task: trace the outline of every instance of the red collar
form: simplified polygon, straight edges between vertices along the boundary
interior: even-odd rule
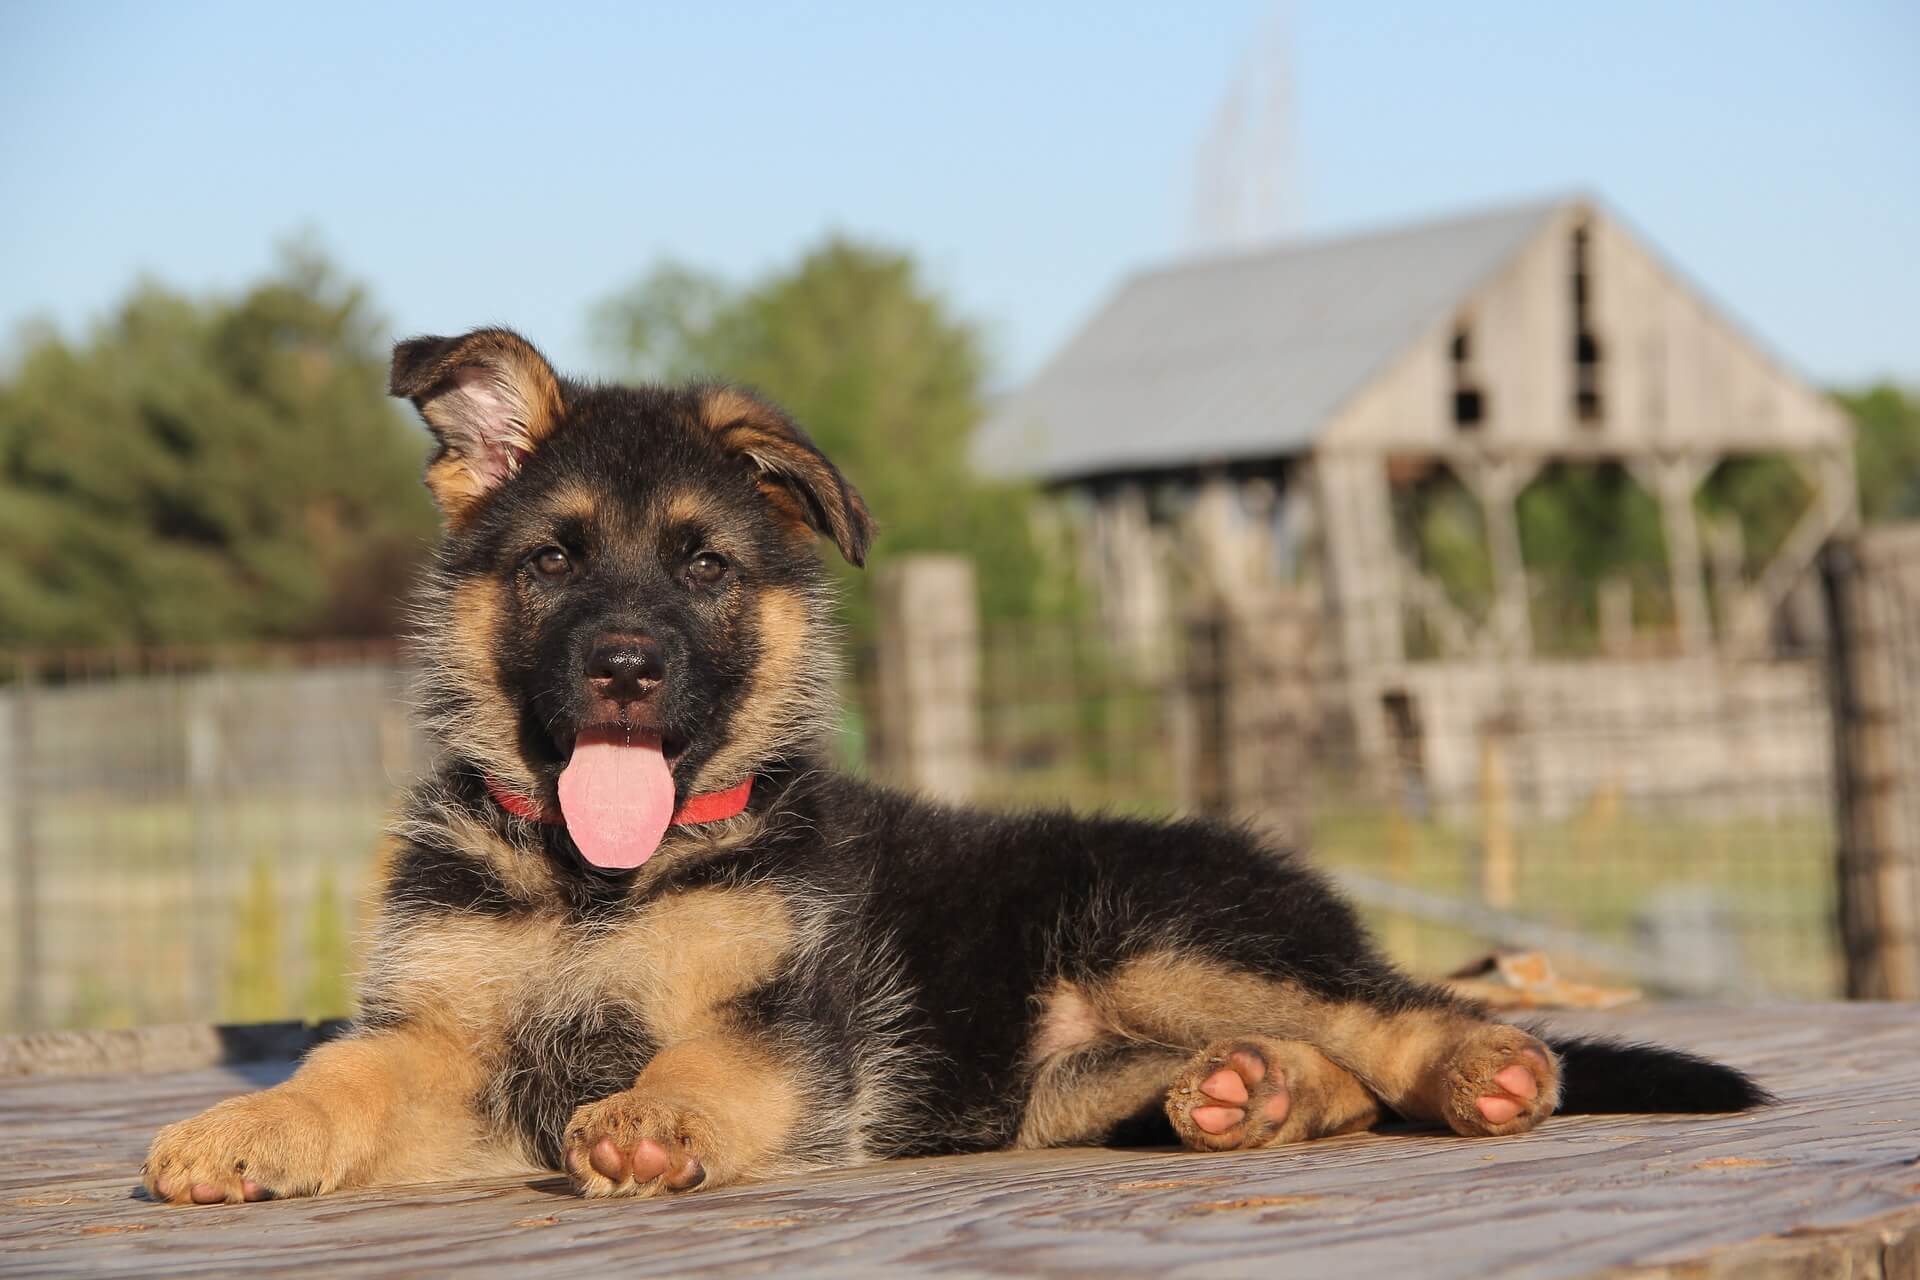
[[[673,813],[671,820],[672,825],[693,825],[714,822],[733,817],[745,810],[750,797],[754,779],[750,776],[734,787],[721,791],[692,796]],[[546,809],[527,797],[508,789],[488,773],[485,783],[492,798],[501,808],[518,817],[547,824],[565,826],[564,818]]]

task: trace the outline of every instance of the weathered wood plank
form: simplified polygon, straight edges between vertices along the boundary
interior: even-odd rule
[[[583,1202],[564,1195],[559,1181],[474,1183],[384,1190],[252,1206],[172,1209],[134,1197],[134,1172],[153,1127],[228,1094],[284,1075],[284,1063],[161,1074],[0,1081],[0,1272],[10,1276],[237,1274],[304,1268],[339,1276],[457,1271],[474,1276],[556,1264],[633,1275],[711,1273],[804,1275],[1020,1273],[1130,1275],[1712,1276],[1913,1275],[1920,1264],[1920,1008],[1893,1004],[1731,1010],[1670,1007],[1556,1019],[1561,1026],[1669,1039],[1755,1069],[1786,1101],[1749,1118],[1559,1118],[1527,1138],[1477,1141],[1401,1130],[1240,1156],[1092,1150],[921,1160],[707,1193],[672,1202]]]
[[[35,1076],[73,1076],[119,1073],[151,1074],[276,1059],[292,1059],[344,1029],[344,1021],[311,1022],[287,1021],[233,1026],[178,1025],[87,1031],[43,1031],[0,1037],[0,1078]]]

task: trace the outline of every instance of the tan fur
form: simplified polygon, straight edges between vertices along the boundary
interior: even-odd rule
[[[486,491],[487,487],[460,456],[449,454],[431,463],[425,473],[425,484],[444,513],[466,512]]]
[[[1196,982],[1212,987],[1213,998],[1246,980],[1246,975],[1169,953],[1137,960],[1093,991],[1059,980],[1041,1000],[1027,1054],[1035,1070],[1016,1146],[1037,1147],[1097,1141],[1144,1108],[1164,1100],[1186,1145],[1198,1150],[1294,1142],[1368,1126],[1381,1114],[1378,1102],[1358,1079],[1303,1042],[1246,1037],[1270,1052],[1277,1080],[1288,1080],[1295,1103],[1286,1123],[1258,1129],[1256,1142],[1217,1142],[1173,1114],[1170,1089],[1191,1088],[1210,1070],[1208,1053],[1218,1054],[1220,1042],[1194,1056],[1180,1046],[1197,1026],[1214,1021],[1210,1016],[1188,1017],[1188,992]],[[1233,1001],[1243,1014],[1284,1002],[1269,983]],[[1159,1043],[1170,1032],[1174,1043]]]
[[[796,535],[812,539],[814,532],[806,509],[787,488],[782,477],[797,480],[815,492],[844,498],[845,505],[829,499],[822,504],[828,531],[844,553],[857,562],[860,556],[853,550],[860,537],[856,524],[871,527],[871,516],[857,492],[836,481],[833,468],[815,451],[800,444],[794,428],[778,411],[733,388],[718,388],[708,391],[701,408],[702,421],[726,447],[751,460],[766,476],[760,488]]]
[[[504,381],[523,406],[526,447],[530,449],[546,438],[560,422],[565,412],[558,381],[549,365],[531,345],[520,339],[490,335],[476,338],[460,350],[460,363],[485,363],[498,368]]]
[[[386,984],[408,1012],[457,1021],[477,1044],[510,1020],[509,1014],[537,1009],[579,1009],[614,999],[640,1009],[650,1031],[666,1044],[710,1033],[719,1024],[724,1004],[768,980],[786,960],[795,944],[793,925],[778,895],[767,889],[704,889],[666,896],[634,919],[611,931],[567,929],[556,915],[536,914],[507,918],[452,916],[388,930],[370,962],[378,977],[390,974],[397,980]]]
[[[1255,976],[1214,961],[1165,950],[1128,961],[1107,980],[1087,992],[1103,1019],[1127,1039],[1191,1047],[1230,1035],[1251,1034],[1308,1042],[1359,1079],[1370,1091],[1404,1117],[1445,1121],[1459,1133],[1516,1132],[1529,1128],[1558,1104],[1558,1063],[1543,1043],[1521,1031],[1488,1020],[1465,1007],[1387,1011],[1366,1004],[1327,1001],[1286,982]],[[1510,1125],[1490,1126],[1474,1108],[1471,1098],[1496,1091],[1490,1076],[1524,1052],[1537,1053],[1544,1065],[1539,1093]]]
[[[799,499],[782,484],[770,480],[761,482],[758,487],[763,497],[779,518],[781,527],[796,544],[811,546],[818,536],[811,525],[806,511]]]
[[[1027,1053],[1028,1061],[1036,1065],[1056,1056],[1094,1043],[1108,1036],[1112,1030],[1102,1018],[1097,1007],[1077,985],[1058,979],[1053,986],[1040,1000],[1040,1007]]]
[[[656,1055],[629,1090],[578,1109],[564,1139],[565,1163],[581,1192],[587,1196],[643,1195],[721,1185],[778,1172],[777,1156],[804,1107],[806,1089],[801,1073],[756,1039],[731,1032],[718,1033],[673,1045]],[[643,1181],[629,1177],[616,1181],[595,1170],[590,1155],[603,1138],[628,1153],[644,1140],[660,1144],[675,1161],[664,1175]]]
[[[490,1050],[511,1012],[547,985],[542,971],[560,962],[569,943],[557,918],[540,914],[509,918],[450,915],[419,923],[387,926],[368,960],[371,984],[408,1016],[459,1026],[475,1050]],[[548,990],[547,998],[559,998],[561,990]]]
[[[815,683],[803,679],[802,663],[826,661],[820,654],[809,654],[808,638],[813,625],[807,603],[796,591],[774,588],[760,594],[757,618],[762,652],[734,715],[727,743],[706,762],[696,780],[696,790],[711,791],[734,785],[767,755],[767,743],[787,741],[814,711],[807,703]]]
[[[1124,962],[1108,979],[1086,990],[1104,1020],[1127,1038],[1192,1049],[1236,1030],[1255,1030],[1291,1039],[1310,1038],[1304,1033],[1322,1011],[1323,1004],[1290,984],[1260,977],[1207,959],[1175,951],[1159,951]]]
[[[661,508],[661,524],[669,526],[683,524],[701,524],[710,523],[716,518],[712,504],[699,493],[689,490],[678,490],[667,497]]]
[[[708,393],[702,404],[702,421],[709,429],[742,443],[744,448],[763,469],[773,470],[765,453],[755,455],[750,443],[757,437],[772,437],[784,429],[777,415],[751,397],[730,388],[718,388]],[[817,536],[801,503],[785,485],[772,478],[763,478],[758,488],[780,517],[782,525],[797,541],[810,544]]]
[[[314,1051],[290,1081],[266,1091],[230,1099],[193,1118],[166,1127],[155,1137],[142,1175],[150,1193],[185,1204],[200,1183],[220,1189],[231,1203],[243,1199],[243,1182],[254,1181],[281,1194],[319,1194],[344,1186],[468,1177],[526,1170],[529,1166],[512,1151],[485,1141],[474,1103],[484,1080],[483,1065],[460,1034],[447,1027],[422,1024],[337,1042]]]
[[[591,489],[576,483],[567,483],[560,486],[546,498],[544,509],[550,518],[557,522],[571,520],[590,522],[600,516],[600,502]]]
[[[1183,1145],[1194,1150],[1218,1151],[1277,1146],[1363,1130],[1378,1122],[1383,1113],[1379,1102],[1358,1079],[1309,1044],[1260,1036],[1244,1036],[1218,1040],[1192,1057],[1167,1090],[1164,1109]],[[1264,1069],[1257,1081],[1242,1076],[1249,1098],[1240,1106],[1244,1119],[1224,1133],[1210,1133],[1194,1122],[1191,1113],[1197,1107],[1222,1105],[1203,1091],[1203,1084],[1225,1067],[1252,1059]],[[1285,1114],[1276,1120],[1268,1107],[1281,1098]]]
[[[708,390],[701,404],[702,423],[711,430],[719,431],[743,422],[776,426],[779,420],[768,408],[750,395],[729,387],[719,387]]]
[[[1159,1103],[1188,1056],[1184,1051],[1153,1046],[1127,1046],[1113,1040],[1105,1045],[1085,1046],[1050,1055],[1034,1072],[1021,1124],[1012,1145],[1024,1149],[1095,1143],[1107,1137],[1115,1125]]]
[[[639,920],[591,948],[592,967],[605,975],[608,985],[629,995],[645,1012],[650,1028],[668,1045],[712,1032],[719,1025],[724,1004],[769,980],[787,958],[794,944],[793,924],[777,893],[764,889],[708,889],[670,896],[649,909]]]
[[[455,670],[439,677],[458,681],[465,695],[462,703],[470,709],[457,727],[465,750],[504,783],[529,792],[533,783],[518,751],[518,718],[500,685],[494,651],[500,631],[502,610],[498,584],[484,578],[463,580],[452,587],[445,616],[450,639],[439,651],[454,663]]]

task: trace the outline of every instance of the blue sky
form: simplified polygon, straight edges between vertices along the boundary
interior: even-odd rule
[[[0,334],[36,315],[78,332],[143,273],[194,291],[236,288],[268,267],[281,240],[307,233],[372,290],[397,332],[455,330],[490,321],[515,324],[573,371],[595,372],[586,308],[666,255],[745,279],[837,229],[912,249],[950,300],[986,329],[1000,382],[1030,372],[1127,270],[1187,246],[1194,153],[1236,69],[1275,12],[1268,0],[1170,4],[454,5],[35,4],[12,0],[0,12]],[[1336,231],[1575,188],[1596,191],[1790,363],[1826,382],[1920,378],[1920,74],[1920,7],[1912,4],[1383,4],[1298,1],[1285,10],[1293,62],[1296,229]]]

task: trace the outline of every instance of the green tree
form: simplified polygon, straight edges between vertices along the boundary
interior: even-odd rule
[[[596,310],[595,330],[600,342],[636,375],[658,379],[717,378],[757,388],[791,412],[861,490],[882,528],[874,560],[909,551],[964,550],[979,562],[983,612],[990,618],[1025,616],[1064,596],[1057,575],[1043,574],[1028,488],[984,480],[969,467],[969,447],[982,414],[983,361],[979,338],[922,280],[910,256],[833,237],[798,262],[741,289],[675,263],[660,267]],[[866,619],[864,589],[855,576],[849,596],[851,620],[860,626]]]
[[[1862,514],[1868,521],[1920,518],[1920,400],[1892,385],[1883,383],[1856,393],[1838,393],[1835,398],[1852,417],[1856,428],[1856,454]]]
[[[1536,638],[1544,652],[1581,653],[1592,651],[1598,640],[1598,585],[1611,578],[1624,578],[1632,587],[1636,623],[1662,625],[1672,618],[1671,590],[1660,513],[1657,503],[1620,464],[1552,463],[1518,498],[1517,517],[1523,556],[1536,588],[1532,612]]]
[[[141,285],[82,343],[47,332],[29,341],[0,387],[0,644],[61,644],[192,642],[388,631],[393,605],[431,538],[434,517],[416,481],[427,442],[384,395],[385,346],[364,294],[312,253],[290,251],[275,274],[236,299],[192,299],[154,284]]]

